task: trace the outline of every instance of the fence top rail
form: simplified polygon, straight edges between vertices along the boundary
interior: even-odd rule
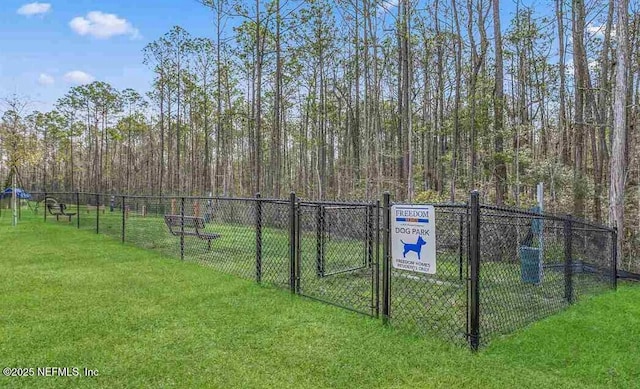
[[[376,202],[353,202],[331,201],[308,201],[302,200],[297,203],[303,206],[332,206],[341,207],[339,206],[346,207],[363,207],[376,206]]]
[[[115,195],[118,196],[124,196],[131,199],[141,199],[164,200],[178,199],[193,200],[218,200],[241,201],[255,201],[258,199],[254,197],[231,197],[209,196],[192,196],[170,195],[155,196],[147,195]],[[261,201],[268,201],[269,199],[264,198],[260,198]]]
[[[608,234],[613,232],[613,230],[605,229],[601,228],[593,227],[587,224],[584,225],[587,227],[576,227],[574,224],[572,227],[572,231],[577,232],[593,232],[606,233]],[[581,223],[576,223],[579,224],[583,224]]]
[[[395,205],[404,206],[402,205],[410,206],[417,205],[415,206],[428,205],[433,206],[436,208],[458,208],[463,209],[468,208],[468,204],[463,202],[456,203],[450,202],[433,203],[425,202],[424,203],[420,202],[409,203],[405,202],[390,202],[390,205]]]
[[[118,193],[107,193],[85,192],[71,192],[73,191],[65,192],[60,191],[58,192],[38,192],[32,191],[31,194],[36,195],[84,195],[108,197],[114,196],[116,198],[120,198],[125,197],[131,199],[147,199],[162,200],[179,199],[183,198],[187,200],[219,200],[242,201],[254,201],[258,200],[258,197],[234,197],[212,196],[194,196],[172,195],[134,195]],[[290,200],[263,197],[259,198],[260,202],[279,203],[289,203]]]
[[[48,195],[46,196],[53,195],[89,195],[94,196],[98,195],[103,196],[110,196],[113,194],[108,194],[93,192],[71,191],[30,191],[29,193],[33,195]],[[114,194],[112,195],[121,197],[124,195]]]
[[[508,215],[493,214],[492,216],[503,217],[517,217],[512,215],[514,214],[523,215],[531,218],[540,219],[544,219],[560,221],[570,221],[573,223],[577,223],[597,229],[613,233],[614,229],[605,225],[583,219],[574,217],[570,215],[561,215],[546,213],[544,212],[540,213],[520,208],[480,204],[481,209],[507,213]]]
[[[591,230],[602,231],[610,232],[611,233],[615,232],[615,228],[611,227],[601,224],[583,219],[576,218],[572,218],[572,222],[575,224],[579,224],[584,226],[591,227]],[[582,230],[588,230],[586,229],[582,228],[584,229]]]
[[[48,195],[71,194],[75,195],[77,193],[75,192],[53,191],[30,191],[27,193],[30,193],[32,195]],[[82,192],[78,192],[78,193],[82,194]]]
[[[486,210],[505,213],[510,215],[498,214],[494,214],[494,216],[514,217],[513,214],[522,215],[530,218],[547,219],[553,219],[561,221],[567,220],[567,216],[560,215],[543,212],[536,212],[526,209],[514,207],[505,206],[501,206],[486,204],[480,204],[480,209]]]
[[[288,199],[245,197],[203,196],[157,195],[131,195],[119,193],[105,193],[74,191],[31,191],[31,195],[76,195],[110,197],[113,196],[117,198],[166,200],[174,199],[197,200],[242,201],[252,202],[259,201],[263,203],[286,204],[291,203]],[[596,230],[605,231],[613,233],[615,229],[606,225],[580,218],[573,217],[569,215],[560,215],[543,212],[539,213],[520,208],[485,204],[481,204],[480,208],[486,210],[506,213],[504,214],[492,214],[496,217],[530,218],[560,221],[564,222],[569,220],[573,223],[578,224],[592,228]],[[305,200],[299,199],[298,204],[304,206],[318,206],[322,205],[331,206],[356,207],[377,207],[377,201],[339,201]],[[431,205],[436,208],[465,209],[469,208],[468,203],[414,203],[392,202],[391,205]]]

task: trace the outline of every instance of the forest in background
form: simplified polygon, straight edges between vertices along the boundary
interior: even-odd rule
[[[115,192],[133,194],[209,194],[231,196],[285,197],[290,190],[307,199],[372,199],[389,189],[395,201],[467,201],[469,190],[480,189],[484,202],[529,207],[535,203],[535,184],[545,182],[546,209],[618,226],[625,257],[623,268],[639,268],[640,238],[640,141],[636,133],[640,92],[640,4],[626,0],[542,0],[531,4],[518,0],[510,20],[500,20],[501,0],[269,0],[202,0],[202,11],[212,14],[211,34],[206,37],[191,36],[187,26],[177,26],[144,47],[144,63],[155,77],[148,91],[120,90],[103,81],[72,87],[49,112],[30,111],[28,100],[8,95],[0,106],[0,178],[8,184],[16,166],[22,185],[31,190]]]

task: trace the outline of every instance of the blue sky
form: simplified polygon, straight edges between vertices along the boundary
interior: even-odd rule
[[[94,79],[108,82],[118,89],[129,87],[142,91],[148,90],[152,75],[142,62],[142,48],[166,32],[174,25],[185,26],[193,36],[213,36],[212,14],[195,0],[132,0],[128,1],[46,0],[18,11],[27,4],[32,4],[29,0],[2,0],[0,11],[0,67],[0,98],[15,94],[30,101],[29,110],[46,110],[72,86],[86,79],[82,72]]]
[[[196,0],[39,0],[35,3],[30,0],[0,0],[0,98],[16,94],[30,102],[28,110],[48,110],[72,86],[94,80],[106,81],[118,89],[133,88],[141,92],[149,90],[152,74],[142,62],[143,58],[142,50],[146,44],[158,38],[176,24],[183,27],[193,36],[214,37],[213,14]],[[516,0],[501,0],[502,28],[506,30],[515,10]],[[537,13],[552,14],[553,9],[551,0],[525,0],[521,2],[534,8]],[[397,4],[397,0],[387,0],[390,9]]]

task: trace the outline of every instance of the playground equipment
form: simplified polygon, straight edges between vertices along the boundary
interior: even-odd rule
[[[16,166],[15,165],[11,167],[10,176],[11,186],[4,189],[0,194],[0,200],[7,198],[11,198],[12,220],[12,225],[16,227],[20,214],[20,200],[27,200],[31,199],[31,195],[22,189],[18,187],[18,182],[19,178]],[[0,205],[0,209],[2,208]]]

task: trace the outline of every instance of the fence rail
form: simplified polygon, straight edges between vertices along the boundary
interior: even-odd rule
[[[391,199],[388,193],[375,202],[306,201],[291,193],[289,199],[247,198],[188,196],[153,196],[75,192],[32,192],[33,209],[48,223],[54,222],[111,236],[125,242],[261,283],[289,289],[294,293],[377,318],[404,331],[435,334],[458,344],[468,344],[474,351],[494,339],[561,310],[585,296],[616,288],[617,276],[616,230],[569,216],[543,214],[528,210],[480,204],[478,192],[472,192],[468,203],[434,204],[437,274],[427,274],[394,268],[392,264],[391,219]],[[54,218],[55,209],[63,209],[70,217]]]

